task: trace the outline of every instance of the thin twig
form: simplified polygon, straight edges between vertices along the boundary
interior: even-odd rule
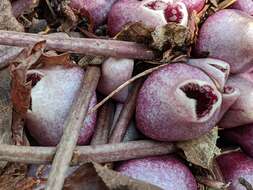
[[[84,54],[90,55],[94,55],[110,57],[110,56],[115,57],[119,57],[137,59],[144,59],[148,60],[156,58],[152,50],[146,48],[144,45],[133,42],[120,41],[114,40],[99,39],[83,38],[71,38],[73,37],[65,38],[59,38],[27,33],[8,31],[0,30],[0,45],[4,45],[15,46],[23,47],[30,46],[40,41],[46,40],[46,48],[50,50],[54,50],[64,52],[68,51],[68,52]]]
[[[119,161],[149,156],[162,155],[174,152],[176,150],[174,145],[172,143],[158,142],[153,141],[149,140],[142,140],[138,141],[133,141],[125,143],[108,144],[100,145],[78,146],[76,147],[71,163],[72,165],[76,165],[82,163],[87,163],[91,161],[101,163]],[[46,147],[24,146],[19,146],[3,144],[0,144],[0,160],[2,161],[17,162],[21,163],[38,164],[49,164],[53,159],[56,149],[55,147]]]
[[[163,67],[167,64],[162,64],[164,65],[161,65],[154,67],[150,69],[145,70],[144,72],[140,73],[137,75],[133,77],[121,85],[116,89],[112,92],[105,98],[95,106],[89,111],[89,114],[95,111],[100,107],[107,101],[111,98],[117,93],[133,82],[140,78],[149,74],[161,68],[162,67]]]
[[[117,103],[116,106],[113,118],[113,122],[111,127],[110,136],[113,130],[116,126],[117,121],[122,110],[124,105],[121,103]]]
[[[136,84],[135,84],[131,93],[129,93],[128,97],[124,105],[115,125],[115,127],[112,132],[111,136],[109,140],[109,143],[118,143],[122,141],[129,125],[131,119],[134,113],[135,108],[136,104],[136,99],[140,88],[142,84],[143,80],[136,81]]]
[[[80,129],[83,125],[83,122],[87,114],[88,109],[91,98],[97,86],[100,75],[100,68],[92,66],[87,68],[86,74],[84,78],[80,92],[78,96],[72,106],[67,119],[64,124],[64,132],[61,139],[57,149],[49,176],[49,181],[48,179],[46,190],[61,190],[63,186],[66,172],[67,172],[78,138]]]
[[[94,133],[90,144],[93,145],[105,144],[108,143],[108,138],[110,133],[110,129],[112,121],[113,109],[114,111],[113,103],[109,101],[107,103],[102,106],[100,111],[99,111],[97,123],[96,129]]]

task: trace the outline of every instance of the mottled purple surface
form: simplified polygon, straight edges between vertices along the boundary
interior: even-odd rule
[[[128,59],[122,59],[112,58],[113,57],[109,58],[102,64],[102,68],[101,73],[102,71],[101,77],[98,84],[98,91],[105,95],[108,95],[118,87],[132,77],[132,75],[134,67],[134,60]],[[124,102],[126,99],[128,95],[128,87],[126,87],[113,96],[113,99],[120,102]]]
[[[237,9],[249,14],[249,15],[253,16],[253,1],[251,0],[238,0],[230,7],[236,9]]]
[[[123,29],[125,25],[131,22],[141,22],[146,25],[150,27],[155,27],[165,25],[167,22],[168,18],[166,16],[165,12],[166,8],[170,6],[169,3],[172,3],[173,6],[179,7],[180,11],[182,14],[182,18],[179,23],[183,25],[187,25],[188,17],[188,12],[186,6],[182,3],[178,2],[174,3],[170,0],[145,0],[141,1],[135,0],[120,0],[114,4],[108,16],[108,27],[109,33],[113,36]],[[170,12],[176,15],[177,11],[175,10]],[[168,19],[171,20],[172,20],[173,16]],[[177,19],[175,17],[175,22]]]
[[[190,13],[194,11],[194,9],[197,13],[201,11],[205,4],[205,0],[179,0],[184,3],[185,3],[186,6],[189,12]]]
[[[173,155],[169,155],[167,156],[163,156],[149,157],[141,159],[136,159],[122,162],[116,167],[116,171],[118,171],[127,176],[140,180],[153,184],[165,190],[174,190],[172,189],[181,190],[197,190],[197,185],[195,179],[190,170]]]
[[[241,152],[233,152],[225,154],[224,154],[218,157],[217,160],[221,170],[226,182],[231,182],[233,183],[229,186],[229,190],[247,190],[244,186],[239,183],[238,178],[242,177],[248,181],[249,183],[253,184],[253,159]]]
[[[222,103],[220,112],[219,117],[218,121],[219,120],[224,116],[224,115],[238,99],[240,97],[240,93],[239,89],[228,85],[224,87],[222,95]]]
[[[249,124],[251,125],[247,125],[234,128],[230,129],[223,130],[222,133],[222,137],[224,137],[230,141],[237,144],[241,146],[241,147],[244,151],[246,153],[253,158],[253,124]]]
[[[88,12],[96,26],[103,24],[106,20],[109,12],[113,3],[117,1],[118,0],[71,0],[70,3],[70,7],[78,11],[85,16],[88,16],[86,15],[86,11]]]
[[[79,91],[80,91],[81,83],[85,73],[80,67],[74,66],[67,67],[63,66],[57,66],[49,69],[39,70],[45,73],[45,75],[32,89],[31,97],[32,99],[32,112],[27,113],[27,119],[26,123],[29,130],[32,136],[37,140],[40,145],[49,146],[54,146],[58,144],[63,133],[63,128],[64,122],[67,116],[73,101]],[[80,135],[78,141],[79,145],[88,143],[89,140],[93,133],[96,122],[96,113],[91,113],[93,114],[87,116],[84,122],[84,127],[81,128]],[[90,110],[96,103],[96,96],[94,91],[94,95],[91,100],[89,108]]]
[[[218,117],[221,105],[221,95],[211,79],[204,72],[197,68],[184,64],[177,63],[163,67],[159,70],[152,73],[147,79],[140,90],[137,101],[136,114],[136,120],[138,129],[144,134],[149,137],[157,140],[168,141],[177,141],[195,138],[209,131],[214,127],[218,120]],[[182,87],[194,84],[200,88],[192,93],[198,96],[196,98],[190,97],[182,89]]]
[[[227,79],[230,72],[230,68],[229,64],[223,61],[217,59],[207,58],[203,58],[201,59],[189,59],[188,64],[189,64],[198,68],[205,72],[206,74],[214,80],[217,87],[221,90],[223,90],[224,87]]]
[[[229,109],[225,114],[222,119],[219,123],[219,127],[226,128],[236,127],[239,126],[248,124],[253,123],[253,116],[252,112],[253,108],[253,83],[245,78],[241,75],[233,75],[235,76],[230,76],[227,82],[227,85],[239,89],[240,95],[238,99],[235,102]]]
[[[231,72],[236,73],[244,71],[251,67],[253,62],[253,53],[252,55],[253,47],[253,18],[247,14],[241,11],[232,9],[226,9],[217,12],[206,20],[200,29],[196,47],[196,52],[200,54],[203,52],[209,52],[209,56],[215,58],[223,60],[229,63],[231,67]]]

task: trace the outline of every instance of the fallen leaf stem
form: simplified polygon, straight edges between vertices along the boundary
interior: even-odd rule
[[[118,143],[122,141],[128,128],[130,122],[135,110],[136,104],[136,100],[138,93],[143,81],[139,79],[134,85],[132,91],[130,92],[126,101],[115,124],[115,126],[112,131],[109,141],[109,143]]]
[[[114,108],[113,102],[109,101],[103,105],[99,111],[98,116],[97,124],[96,129],[92,137],[91,143],[89,144],[94,145],[104,144],[108,143],[109,136],[110,132],[110,128],[112,123],[112,119]]]
[[[130,42],[114,40],[99,39],[83,38],[71,38],[73,37],[66,38],[62,38],[52,37],[45,35],[34,34],[1,30],[0,31],[0,45],[5,45],[23,47],[30,46],[40,41],[46,41],[46,48],[50,50],[54,50],[62,52],[68,52],[84,54],[89,55],[94,55],[110,57],[110,56],[115,57],[119,57],[136,59],[140,59],[151,60],[155,58],[154,52],[143,45],[134,42]]]
[[[76,165],[82,163],[87,163],[92,161],[100,163],[112,162],[132,159],[136,158],[140,158],[148,156],[162,155],[171,153],[176,150],[175,146],[171,143],[151,141],[152,140],[140,140],[138,141],[132,141],[124,143],[120,143],[99,145],[78,146],[75,148],[73,156],[71,162],[72,165]],[[0,160],[2,161],[17,162],[21,163],[38,164],[47,164],[52,162],[56,149],[55,147],[48,147],[26,146],[19,146],[3,144],[0,144]]]

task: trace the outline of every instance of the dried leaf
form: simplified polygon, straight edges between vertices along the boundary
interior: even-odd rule
[[[68,53],[56,54],[53,55],[48,53],[43,53],[39,59],[38,61],[40,65],[41,64],[53,65],[60,64],[70,64],[71,62],[70,58],[70,54]]]
[[[11,130],[12,118],[12,103],[10,99],[11,80],[10,73],[8,68],[7,68],[3,70],[0,70],[0,143],[3,144],[12,144],[12,134]],[[1,169],[6,166],[7,162],[0,161],[0,169]]]
[[[62,31],[69,31],[78,24],[78,19],[73,10],[69,7],[68,3],[69,2],[65,0],[61,2],[61,11],[63,15],[64,15],[66,19],[65,18],[61,26]]]
[[[97,173],[102,179],[106,185],[110,190],[144,190],[142,189],[149,190],[160,190],[162,189],[154,185],[138,180],[125,176],[115,171],[111,170],[96,163],[93,163],[94,168],[96,169]]]
[[[161,27],[157,27],[153,33],[152,31],[152,35],[153,41],[152,47],[161,51],[166,50],[169,46],[169,48],[180,47],[187,47],[189,44],[188,40],[189,36],[189,30],[185,27],[184,26],[173,23],[169,23],[166,25]]]
[[[125,26],[124,29],[115,36],[114,39],[126,41],[132,41],[134,42],[147,44],[151,43],[152,40],[151,33],[154,30],[146,26],[139,22],[135,22],[137,23],[131,23]]]
[[[23,116],[26,114],[28,109],[29,109],[30,103],[31,84],[31,82],[26,83],[26,78],[28,67],[28,65],[26,64],[21,64],[16,67],[13,64],[11,67],[12,82],[12,86],[11,95],[14,108],[14,110],[18,113]]]
[[[103,63],[106,58],[105,57],[97,56],[87,55],[83,57],[83,59],[82,57],[78,63],[78,65],[84,68],[89,65],[99,65]]]
[[[81,166],[73,173],[68,177],[66,178],[63,190],[108,190],[108,189],[105,184],[99,176],[98,176],[96,171],[91,163],[89,163]]]
[[[19,23],[13,15],[12,12],[11,4],[10,4],[9,0],[1,0],[0,3],[0,30],[5,30],[20,31],[24,31],[24,30],[23,26]]]
[[[14,62],[11,65],[11,75],[12,79],[11,86],[11,97],[13,105],[14,112],[13,113],[13,117],[12,130],[14,143],[17,145],[28,145],[29,143],[24,133],[23,129],[25,116],[30,106],[32,82],[27,82],[27,75],[28,69],[37,63],[42,54],[45,47],[45,41],[36,43],[32,48],[25,49],[20,56],[16,58]]]
[[[212,163],[214,156],[220,154],[220,149],[216,146],[216,142],[218,138],[218,129],[216,126],[215,128],[205,135],[202,136],[196,139],[185,141],[179,142],[178,141],[177,146],[183,150],[186,157],[188,161],[194,164],[202,167],[211,171],[213,167]]]
[[[30,189],[26,187],[32,187],[35,182],[34,179],[26,177],[27,170],[27,166],[19,164],[11,163],[13,164],[9,164],[6,166],[4,171],[0,177],[0,190],[26,190]]]

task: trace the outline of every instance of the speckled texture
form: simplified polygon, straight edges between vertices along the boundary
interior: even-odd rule
[[[209,52],[209,57],[217,58],[225,61],[229,63],[231,67],[231,72],[236,73],[244,71],[251,67],[253,62],[253,53],[252,55],[253,47],[253,17],[252,17],[241,11],[232,9],[225,9],[218,12],[208,18],[202,26],[200,30],[198,40],[197,39],[196,51],[199,55],[202,52]]]
[[[238,88],[235,88],[231,86],[227,85],[226,85],[223,90],[222,97],[222,101],[221,110],[219,115],[219,119],[217,120],[221,121],[220,120],[224,115],[237,100],[240,96],[240,92]]]
[[[70,4],[70,7],[78,11],[84,16],[86,16],[87,13],[85,12],[87,11],[91,17],[96,27],[102,24],[106,21],[107,17],[108,14],[111,8],[111,6],[118,0],[71,0],[69,6]]]
[[[32,89],[31,98],[32,96],[32,112],[27,113],[27,119],[26,123],[29,130],[32,136],[37,140],[40,145],[49,146],[55,146],[59,142],[63,132],[63,128],[64,122],[67,116],[73,101],[79,91],[80,86],[85,73],[80,67],[74,66],[67,67],[63,66],[55,66],[57,67],[48,68],[40,71],[45,73],[45,75]],[[80,135],[78,141],[79,145],[88,143],[89,140],[93,133],[96,121],[96,112],[86,117],[83,128],[81,128]],[[91,100],[90,104],[89,109],[93,107],[96,103],[96,96],[94,91],[94,95]]]
[[[105,95],[109,94],[122,84],[131,78],[132,76],[133,71],[134,67],[134,60],[128,59],[123,59],[113,58],[111,57],[106,60],[102,65],[102,73],[98,86],[98,91]],[[112,97],[114,98],[113,99],[120,102],[124,102],[126,99],[128,95],[128,87],[126,87]]]
[[[160,8],[156,8],[156,10],[153,9],[148,6],[148,4],[159,1],[157,0],[145,0],[141,1],[135,0],[120,0],[114,4],[108,16],[108,27],[109,33],[113,36],[123,29],[123,27],[127,24],[131,22],[141,22],[146,25],[150,27],[155,27],[164,25],[167,23],[164,12],[167,6],[161,6]],[[178,2],[176,3],[181,6],[180,10],[182,11],[183,15],[183,17],[180,23],[183,25],[187,25],[188,17],[188,12],[186,6],[182,3]],[[159,0],[160,4],[172,3],[174,1],[170,0]],[[175,3],[173,3],[175,7]]]
[[[239,97],[233,105],[229,108],[228,112],[224,115],[222,119],[219,123],[219,127],[226,128],[236,127],[239,126],[249,124],[253,122],[253,111],[252,113],[253,107],[253,83],[248,80],[241,75],[230,76],[227,82],[227,85],[239,89],[240,93]]]
[[[237,9],[249,14],[249,15],[253,16],[253,1],[251,0],[238,0],[230,7],[236,9]]]
[[[216,125],[222,101],[220,92],[216,88],[213,82],[204,72],[197,68],[184,64],[177,63],[177,64],[168,65],[150,75],[144,83],[138,95],[136,111],[136,120],[138,129],[144,134],[149,137],[157,140],[168,141],[177,141],[195,138],[211,130]],[[207,86],[211,88],[213,94],[217,97],[217,101],[209,106],[210,110],[204,117],[197,117],[196,108],[197,102],[201,104],[202,102],[192,98],[187,97],[185,93],[179,88],[190,83],[198,84],[200,86]],[[206,97],[201,93],[200,98]]]
[[[245,190],[247,189],[238,182],[239,177],[243,177],[245,179],[250,183],[253,184],[253,159],[241,152],[232,152],[230,153],[224,154],[218,157],[217,160],[221,170],[226,182],[232,182],[231,186],[230,186],[229,190]]]
[[[245,153],[246,153],[253,158],[253,124],[249,124],[251,125],[247,125],[234,128],[230,129],[223,130],[222,133],[222,137],[224,137],[228,140],[241,146],[241,147]]]
[[[183,164],[173,155],[169,155],[167,156],[163,156],[149,157],[141,159],[137,159],[121,162],[116,168],[116,170],[127,176],[144,181],[151,183],[165,190],[174,190],[172,189],[181,190],[197,190],[197,185],[195,180],[190,170]]]

